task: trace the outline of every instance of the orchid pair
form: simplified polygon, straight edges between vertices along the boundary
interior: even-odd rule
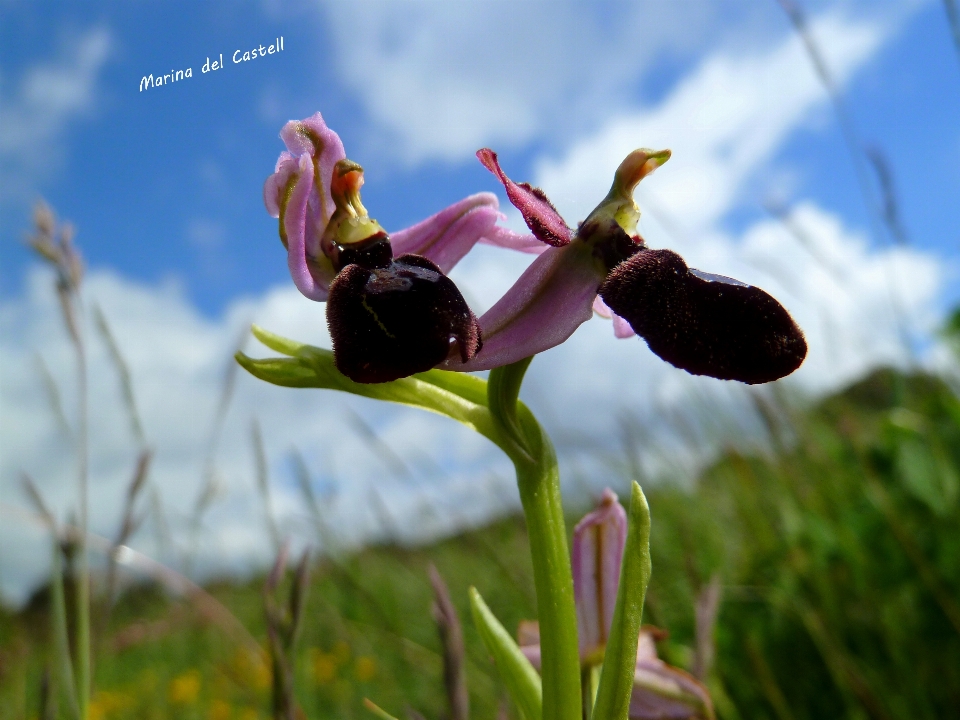
[[[497,176],[533,234],[521,236],[498,225],[497,198],[488,192],[470,196],[416,225],[389,236],[360,202],[363,168],[347,159],[341,142],[318,113],[307,120],[289,122],[280,133],[287,147],[263,189],[268,212],[279,219],[279,235],[287,250],[289,270],[298,289],[308,298],[327,302],[327,317],[338,370],[359,383],[387,382],[435,367],[460,371],[485,370],[513,363],[564,342],[594,311],[613,318],[617,337],[642,336],[657,355],[690,373],[751,383],[769,382],[789,374],[801,364],[807,351],[803,335],[785,309],[766,292],[732,279],[689,268],[675,252],[649,249],[635,230],[640,213],[632,197],[637,183],[669,159],[670,151],[635,150],[618,167],[609,194],[574,232],[539,189],[511,181],[501,169],[495,152],[485,148],[476,155]],[[540,254],[510,290],[478,320],[446,273],[478,242]]]
[[[652,631],[640,628],[649,571],[649,508],[640,487],[634,482],[627,514],[610,492],[575,531],[572,565],[567,540],[556,453],[548,436],[518,395],[533,356],[565,341],[594,312],[612,318],[617,337],[641,336],[658,356],[691,373],[757,384],[777,379],[797,369],[807,353],[803,335],[784,308],[766,292],[731,279],[691,269],[672,251],[649,249],[635,230],[640,213],[632,197],[637,183],[669,159],[669,151],[635,150],[620,164],[608,195],[575,230],[568,226],[541,190],[508,179],[491,149],[480,150],[477,157],[500,181],[532,233],[524,236],[502,228],[495,194],[475,194],[410,228],[389,235],[361,204],[362,167],[346,159],[340,138],[317,116],[285,125],[280,135],[287,146],[263,189],[267,208],[277,220],[295,285],[307,298],[325,302],[334,351],[311,347],[253,328],[262,343],[286,357],[254,360],[238,352],[237,361],[256,377],[282,386],[333,389],[425,409],[461,422],[501,448],[514,464],[529,537],[537,599],[538,625],[524,625],[520,647],[473,588],[470,593],[474,622],[513,699],[525,720],[616,720],[712,716],[709,696],[699,682],[656,658]],[[446,273],[478,242],[538,254],[513,287],[478,319]],[[488,381],[467,373],[490,369]]]

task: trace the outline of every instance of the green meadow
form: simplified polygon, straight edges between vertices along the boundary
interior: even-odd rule
[[[713,656],[705,671],[718,716],[725,719],[946,718],[960,707],[960,402],[945,381],[924,374],[881,370],[809,408],[788,411],[785,404],[759,403],[769,440],[753,452],[727,450],[696,477],[643,482],[652,510],[653,575],[643,620],[670,632],[658,645],[661,658],[690,670],[699,656],[695,607],[716,577],[720,590],[719,613],[698,640]],[[400,718],[412,709],[431,719],[445,715],[441,643],[430,610],[433,599],[426,568],[433,562],[447,582],[464,625],[472,717],[518,717],[469,619],[467,588],[474,584],[509,630],[535,613],[532,572],[522,518],[513,518],[425,547],[374,546],[352,555],[314,560],[295,660],[296,697],[305,718],[374,718],[362,703],[366,697]],[[194,597],[176,597],[149,583],[126,588],[103,628],[104,600],[94,593],[95,660],[91,720],[120,718],[249,719],[270,717],[271,667],[267,659],[262,576],[242,583],[215,582],[204,588],[240,623],[233,625]],[[0,719],[68,717],[51,638],[50,592],[44,587],[18,612],[5,610],[0,619]],[[631,470],[609,480],[622,493]],[[569,529],[585,508],[569,515]]]

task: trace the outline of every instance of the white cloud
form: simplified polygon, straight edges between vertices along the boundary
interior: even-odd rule
[[[296,489],[289,454],[295,446],[302,452],[320,488],[320,474],[336,487],[334,527],[346,544],[378,537],[386,531],[370,497],[377,491],[403,538],[415,538],[452,530],[454,523],[480,522],[503,503],[484,501],[490,473],[509,478],[505,460],[497,459],[486,441],[442,418],[385,407],[335,393],[285,390],[259,382],[241,371],[216,454],[216,466],[223,488],[204,526],[198,566],[202,570],[239,570],[265,561],[271,554],[255,480],[251,425],[254,416],[260,421],[271,468],[277,514],[300,542],[312,538],[307,510]],[[188,519],[203,485],[203,470],[223,381],[237,339],[252,320],[272,330],[316,344],[329,345],[322,306],[302,298],[291,285],[275,289],[258,298],[236,300],[221,319],[209,320],[201,317],[174,283],[153,287],[130,282],[108,272],[92,272],[86,281],[86,304],[101,306],[129,365],[148,442],[156,451],[151,477],[169,513],[169,521],[180,538],[179,551],[186,550]],[[8,514],[10,507],[28,507],[19,485],[22,471],[31,474],[62,521],[75,506],[75,467],[68,441],[58,433],[34,357],[39,353],[60,383],[67,418],[76,417],[73,354],[62,327],[49,273],[35,269],[29,276],[24,297],[0,305],[0,361],[4,412],[0,420],[0,490],[6,510],[0,533],[2,575],[0,591],[16,599],[41,579],[48,556],[42,533]],[[90,361],[91,529],[109,537],[115,532],[124,494],[138,451],[121,399],[118,378],[92,325],[87,328]],[[347,408],[360,415],[411,468],[412,477],[395,476],[351,424]],[[150,531],[140,534],[138,546],[156,552]],[[429,510],[438,515],[410,523],[411,518]],[[273,354],[258,345],[250,354]],[[443,512],[460,506],[457,518]]]
[[[823,112],[828,98],[797,36],[789,34],[763,52],[745,54],[728,51],[709,57],[675,87],[663,102],[648,110],[626,114],[607,123],[593,135],[577,143],[558,160],[544,160],[537,165],[536,179],[571,222],[583,219],[608,190],[615,167],[635,147],[672,148],[672,160],[639,187],[638,199],[648,196],[670,217],[681,218],[684,229],[698,233],[719,220],[736,202],[746,180],[775,153],[786,137],[818,110]],[[836,80],[842,84],[873,56],[890,30],[880,22],[830,14],[820,17],[811,25]]]
[[[62,136],[71,121],[90,112],[93,106],[98,78],[110,52],[111,36],[107,28],[95,27],[66,43],[56,59],[43,61],[27,69],[12,90],[8,84],[9,80],[4,76],[0,96],[0,196],[8,201],[28,199],[35,190],[34,184],[54,172],[61,161],[60,157]]]
[[[726,7],[724,2],[682,3],[602,2],[390,2],[363,0],[349,3],[331,2],[323,4],[332,32],[338,75],[357,95],[377,127],[377,137],[390,137],[380,145],[411,163],[432,159],[462,161],[483,145],[516,146],[536,139],[568,137],[625,108],[638,93],[641,76],[650,66],[701,52],[724,35],[732,16],[750,15],[758,11]]]

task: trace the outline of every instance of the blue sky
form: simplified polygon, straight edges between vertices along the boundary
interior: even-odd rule
[[[73,100],[48,98],[54,128],[29,132],[3,159],[2,292],[7,298],[20,292],[29,256],[18,242],[28,222],[28,202],[41,193],[81,228],[79,238],[91,267],[112,267],[129,277],[150,282],[176,276],[202,312],[216,314],[237,294],[261,291],[283,280],[285,269],[257,192],[281,147],[276,134],[283,121],[321,111],[342,136],[351,156],[367,168],[366,202],[387,227],[402,227],[477,189],[497,189],[466,146],[430,147],[427,139],[409,157],[402,147],[383,147],[406,139],[394,127],[408,113],[401,109],[394,116],[363,85],[370,70],[352,71],[344,65],[362,65],[369,45],[405,41],[379,26],[377,36],[365,33],[361,16],[353,29],[347,2],[334,9],[318,3],[172,3],[40,3],[7,3],[0,35],[3,100],[8,112],[48,112],[39,100],[30,107],[27,84],[40,68],[63,70],[61,93],[81,95]],[[863,143],[880,147],[894,172],[903,220],[913,244],[954,259],[960,249],[960,204],[951,201],[960,191],[960,141],[955,120],[960,114],[960,69],[940,4],[932,2],[908,13],[886,9],[891,36],[846,88],[844,97]],[[759,47],[790,31],[788,22],[774,1],[750,12],[704,1],[679,3],[690,12],[665,20],[671,40],[656,56],[644,50],[661,14],[653,3],[640,3],[632,40],[602,58],[614,62],[637,46],[642,60],[624,72],[595,67],[575,71],[584,81],[610,74],[623,84],[602,94],[555,77],[570,65],[554,58],[527,64],[527,52],[515,63],[493,64],[490,83],[501,81],[532,96],[526,109],[507,91],[508,115],[535,116],[514,132],[502,122],[479,119],[477,138],[495,142],[516,176],[526,177],[538,156],[550,157],[618,111],[660,100],[706,53],[727,47]],[[779,146],[771,165],[796,175],[785,201],[809,197],[862,230],[870,227],[836,120],[827,108]],[[723,221],[735,229],[761,215],[766,178],[761,171]],[[587,35],[612,32],[624,7],[605,3],[587,14]],[[271,42],[283,34],[285,53],[237,65],[228,61],[234,50]],[[141,75],[193,67],[193,79],[138,93]],[[228,60],[224,70],[204,75],[199,70],[206,58],[223,52]],[[493,23],[507,3],[479,3],[482,15]],[[522,3],[534,19],[545,10],[537,3]],[[505,33],[506,52],[515,52],[516,33]],[[573,118],[569,109],[590,101],[595,105]],[[427,122],[409,135],[430,135]],[[6,115],[5,124],[30,120]],[[856,4],[842,3],[837,6],[856,13]],[[562,50],[540,41],[554,55]],[[482,65],[462,74],[483,73]],[[536,90],[545,77],[548,91]]]
[[[78,227],[77,240],[88,263],[88,298],[102,307],[128,357],[150,441],[158,450],[154,479],[176,516],[185,517],[196,495],[220,374],[239,333],[250,319],[300,339],[327,344],[322,307],[297,296],[288,278],[284,252],[262,203],[262,184],[282,148],[277,132],[286,120],[321,112],[365,171],[364,204],[388,230],[400,229],[475,191],[500,189],[473,156],[478,147],[493,146],[511,177],[542,184],[572,225],[603,196],[618,159],[635,146],[672,147],[675,157],[640,187],[641,231],[653,247],[672,247],[701,269],[740,277],[775,293],[805,326],[812,354],[791,385],[804,394],[828,391],[879,363],[907,361],[889,316],[893,296],[910,323],[921,361],[933,367],[946,362],[929,341],[946,309],[960,302],[960,66],[941,2],[802,2],[861,145],[879,149],[890,167],[908,243],[896,248],[868,210],[836,114],[779,4],[694,0],[682,2],[208,2],[206,3],[6,2],[0,5],[0,375],[3,404],[0,485],[5,503],[23,504],[14,487],[23,468],[33,473],[62,514],[70,508],[69,448],[56,433],[32,360],[38,352],[58,376],[68,377],[70,358],[44,276],[22,244],[33,201],[41,195]],[[384,474],[355,432],[329,433],[356,412],[399,452],[425,459],[416,495],[477,508],[469,518],[439,520],[438,532],[500,512],[501,500],[477,497],[477,477],[501,477],[509,497],[509,469],[483,443],[437,420],[334,397],[290,393],[241,379],[218,452],[223,498],[210,517],[210,569],[237,568],[265,558],[263,536],[248,530],[257,513],[250,473],[249,422],[255,415],[263,426],[281,513],[300,513],[290,479],[289,449],[299,447],[318,477],[340,486],[341,522],[361,540],[378,534],[368,508],[370,479]],[[755,433],[743,388],[689,377],[661,363],[638,341],[615,341],[602,320],[593,319],[566,345],[546,354],[524,392],[555,434],[570,439],[564,461],[568,476],[586,475],[591,488],[604,484],[586,450],[610,447],[624,417],[651,419],[666,407],[690,410],[704,401],[737,419],[731,432]],[[96,348],[91,379],[101,431],[91,439],[100,497],[93,524],[108,533],[133,451],[105,354]],[[522,270],[524,258],[486,250],[473,254],[453,274],[476,310],[487,308]],[[17,598],[42,569],[39,530],[0,551],[0,590]],[[818,248],[816,262],[764,207],[778,203]],[[189,68],[193,78],[139,92],[141,76]],[[379,486],[402,520],[417,508],[401,484]],[[284,52],[235,65],[233,52],[271,43],[282,34]],[[662,470],[672,441],[665,437],[643,462]],[[223,53],[226,68],[203,75],[203,62]],[[876,176],[868,169],[869,204],[880,201]],[[705,443],[709,449],[734,439],[722,434]],[[501,201],[512,228],[519,217]]]

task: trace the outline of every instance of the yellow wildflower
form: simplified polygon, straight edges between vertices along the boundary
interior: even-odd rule
[[[169,701],[173,704],[182,705],[190,705],[196,702],[200,692],[201,686],[201,674],[195,669],[191,669],[179,675],[172,680],[169,685],[168,692]]]
[[[215,699],[210,705],[208,713],[208,720],[229,720],[232,716],[232,708],[227,702],[221,699]]]
[[[361,682],[367,682],[375,676],[376,672],[376,665],[373,657],[369,656],[359,656],[356,661],[354,670],[357,680]]]
[[[336,656],[332,653],[328,653],[324,652],[318,648],[311,648],[310,656],[312,672],[314,680],[319,684],[327,684],[335,678],[337,673],[337,665]]]

